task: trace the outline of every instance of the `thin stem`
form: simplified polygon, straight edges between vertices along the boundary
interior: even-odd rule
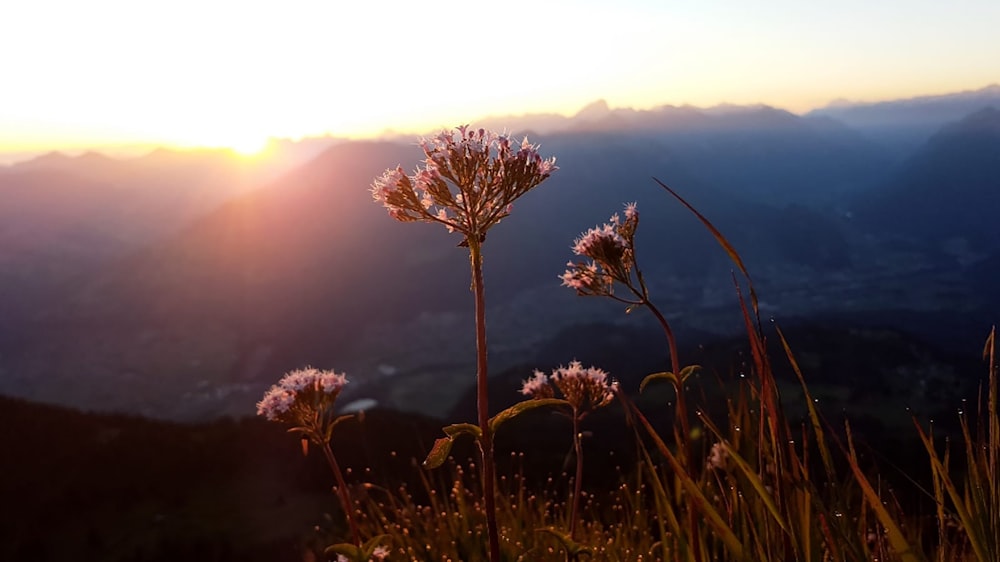
[[[352,505],[347,486],[342,473],[330,447],[328,442],[323,442],[322,448],[337,481],[338,494],[350,528],[355,546],[361,546],[362,542],[359,530],[354,518]]]
[[[477,365],[477,386],[478,420],[481,431],[480,448],[482,455],[482,479],[489,545],[490,562],[500,562],[500,552],[499,537],[496,516],[495,468],[492,435],[489,424],[487,351],[484,286],[482,263],[481,242],[477,235],[468,235],[468,240],[475,298]]]
[[[690,431],[683,383],[680,379],[680,368],[675,337],[667,319],[650,300],[643,295],[644,303],[653,314],[661,325],[668,341],[671,363],[671,367],[676,378],[675,391],[677,402],[676,417],[680,423],[680,435],[678,435],[675,427],[675,435],[678,439],[678,450],[682,455],[681,461],[690,475],[694,477],[695,473],[693,456],[690,445]],[[696,510],[690,508],[687,512],[687,522],[693,537],[698,535],[698,523]],[[693,545],[694,562],[700,562],[702,557],[701,550],[697,545]],[[643,284],[643,293],[647,292]]]
[[[648,291],[642,277],[641,270],[635,265],[636,275],[640,285],[638,291],[630,281],[625,283],[626,287],[639,299],[641,304],[648,308],[660,324],[665,334],[668,344],[672,372],[676,376],[675,391],[677,399],[676,419],[680,422],[681,434],[679,439],[685,461],[689,469],[693,469],[693,461],[690,457],[689,443],[690,435],[689,422],[683,384],[680,378],[681,371],[675,335],[669,323],[665,317],[648,297]]]
[[[573,417],[573,435],[574,447],[576,458],[576,472],[574,482],[574,490],[571,503],[569,534],[571,540],[575,540],[575,532],[578,514],[579,504],[579,500],[582,488],[583,464],[581,434],[579,428],[579,416],[574,408]]]
[[[690,457],[689,445],[688,441],[690,437],[689,422],[683,383],[680,379],[680,375],[681,371],[679,363],[676,340],[668,321],[653,303],[646,299],[645,305],[655,316],[665,332],[669,349],[672,369],[674,374],[677,378],[675,385],[675,392],[677,400],[677,410],[676,417],[679,421],[683,435],[683,443],[685,456]]]

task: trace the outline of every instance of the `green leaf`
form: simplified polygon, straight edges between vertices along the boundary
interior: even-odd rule
[[[384,546],[388,547],[391,543],[391,536],[387,534],[381,534],[383,535],[378,535],[370,539],[363,544],[361,548],[363,556],[366,561],[371,559],[376,548],[380,546]]]
[[[443,428],[444,433],[453,439],[464,434],[470,435],[477,440],[481,438],[482,434],[481,430],[477,425],[468,423],[451,424]]]
[[[593,553],[591,549],[578,543],[571,539],[569,535],[562,531],[551,527],[536,529],[536,532],[545,533],[550,535],[556,538],[567,552],[573,559],[583,554],[586,554],[591,557]]]
[[[447,458],[450,453],[453,442],[453,437],[446,437],[437,439],[422,465],[427,468],[431,469],[440,467]]]
[[[680,375],[680,380],[683,384],[690,376],[701,370],[701,365],[689,365],[682,368]]]
[[[641,394],[647,385],[656,380],[667,380],[671,382],[676,389],[680,384],[680,382],[676,376],[671,372],[667,372],[665,371],[651,374],[645,377],[642,381],[639,388]]]
[[[347,415],[343,415],[338,417],[331,423],[327,426],[325,434],[326,441],[329,442],[331,438],[333,429],[340,423],[347,420],[351,419],[355,417],[352,413]]]
[[[553,398],[544,398],[540,399],[533,399],[520,402],[502,411],[489,420],[490,431],[495,433],[500,425],[522,413],[529,410],[544,406],[569,405],[566,400]]]
[[[363,562],[367,560],[367,557],[363,557],[364,554],[360,548],[352,544],[346,543],[341,543],[329,546],[323,551],[327,555],[337,554],[344,556],[350,560],[357,562]]]
[[[362,548],[367,549],[371,548],[373,549],[378,546],[388,544],[386,543],[391,543],[391,536],[388,534],[382,534],[374,537],[365,542]]]

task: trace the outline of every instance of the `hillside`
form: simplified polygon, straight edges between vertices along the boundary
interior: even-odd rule
[[[1000,228],[996,213],[1000,204],[1000,109],[988,108],[971,114],[959,121],[943,128],[906,162],[890,181],[880,188],[860,197],[855,207],[856,219],[870,229],[890,235],[906,238],[943,252],[988,252],[1000,248]]]
[[[7,334],[4,383],[8,393],[63,403],[187,419],[246,412],[261,391],[282,372],[306,364],[335,366],[367,381],[388,370],[435,368],[442,380],[463,379],[472,359],[470,349],[467,257],[443,228],[396,223],[371,198],[367,185],[389,165],[415,163],[419,154],[413,145],[363,142],[339,144],[292,174],[234,200],[170,238],[115,261],[70,291],[55,294],[45,316],[29,326],[28,334]],[[802,206],[777,209],[714,188],[690,174],[683,161],[657,141],[627,134],[576,133],[543,138],[543,151],[558,154],[561,171],[517,204],[515,212],[492,232],[486,246],[489,291],[498,362],[514,361],[563,327],[582,320],[618,315],[617,308],[579,306],[557,280],[574,237],[631,201],[640,201],[646,268],[678,288],[667,295],[668,303],[702,298],[700,281],[712,277],[717,285],[726,286],[726,259],[700,225],[648,178],[653,173],[669,179],[738,243],[751,265],[790,262],[817,272],[844,266],[849,262],[845,238],[833,220]],[[427,349],[436,350],[437,363],[428,360]]]
[[[808,113],[807,117],[826,117],[835,119],[847,125],[888,149],[898,158],[903,159],[916,150],[943,126],[984,108],[991,107],[1000,108],[1000,84],[993,84],[980,89],[946,94],[870,103],[841,101]]]
[[[325,514],[335,512],[336,499],[328,492],[333,480],[320,455],[302,456],[299,443],[280,426],[259,420],[224,420],[202,425],[171,424],[129,416],[94,415],[0,397],[0,440],[6,453],[0,457],[0,498],[0,559],[12,562],[79,560],[107,562],[191,560],[301,562],[305,550],[324,540],[312,527],[329,524]],[[382,478],[402,483],[415,478],[409,459],[423,456],[423,445],[440,431],[436,423],[413,416],[404,417],[384,412],[370,412],[363,422],[349,422],[334,436],[333,445],[345,467],[374,467]]]

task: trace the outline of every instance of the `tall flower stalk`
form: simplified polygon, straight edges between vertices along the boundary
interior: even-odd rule
[[[580,424],[587,414],[609,404],[613,399],[618,389],[618,383],[609,379],[606,372],[596,367],[584,368],[579,361],[572,361],[568,366],[555,368],[549,376],[536,370],[531,378],[523,382],[521,393],[536,400],[554,398],[557,390],[565,401],[566,415],[572,420],[574,453],[576,460],[576,467],[569,519],[569,541],[575,541],[580,499],[582,491],[583,463],[582,436]]]
[[[685,378],[693,369],[681,370],[674,333],[666,318],[650,299],[648,288],[636,260],[635,237],[639,222],[639,215],[635,203],[628,203],[624,209],[624,220],[616,213],[611,216],[609,222],[584,232],[574,242],[572,248],[574,253],[590,260],[567,263],[568,268],[561,277],[564,286],[574,289],[578,295],[607,297],[627,305],[626,313],[638,307],[645,307],[652,313],[662,327],[668,343],[671,371],[647,376],[640,389],[652,378],[667,378],[673,385],[676,398],[675,422],[673,432],[680,459],[677,467],[691,475],[697,473],[690,442],[691,436],[684,389]],[[696,511],[688,510],[686,523],[692,536],[696,536],[699,526]],[[619,286],[625,289],[626,294],[616,294],[615,289]],[[700,554],[695,550],[695,562],[700,562]],[[685,476],[678,474],[678,482]]]
[[[624,209],[624,220],[616,213],[611,216],[609,222],[588,230],[575,240],[572,248],[575,254],[591,261],[567,262],[568,268],[561,277],[563,285],[574,289],[579,295],[607,297],[627,305],[627,313],[638,307],[645,307],[652,313],[664,331],[668,345],[670,358],[672,381],[675,389],[677,404],[676,416],[681,434],[677,436],[684,449],[685,456],[691,458],[686,444],[690,434],[686,401],[683,389],[683,377],[690,369],[681,370],[675,336],[667,319],[651,300],[641,270],[636,262],[635,236],[639,221],[639,214],[635,203],[628,203]],[[615,293],[615,286],[621,286],[628,292],[625,296]]]
[[[482,459],[482,477],[490,560],[496,562],[500,560],[499,538],[496,517],[495,464],[493,456],[493,437],[490,425],[488,391],[488,370],[482,247],[489,229],[510,213],[514,201],[547,178],[556,168],[554,158],[544,160],[526,137],[518,146],[507,136],[482,129],[474,130],[463,126],[419,142],[426,158],[413,175],[407,175],[401,166],[388,170],[373,183],[371,190],[375,201],[382,203],[392,217],[405,222],[419,221],[441,223],[451,232],[459,232],[465,239],[459,244],[468,248],[475,301],[477,372],[478,441]]]
[[[304,451],[308,451],[308,442],[320,446],[337,482],[337,491],[355,546],[362,546],[360,531],[353,515],[353,506],[343,473],[329,444],[334,427],[340,422],[353,416],[349,415],[334,417],[334,404],[347,379],[345,375],[313,368],[306,368],[288,372],[277,384],[272,386],[257,405],[259,414],[269,420],[293,425],[289,431],[302,434]]]

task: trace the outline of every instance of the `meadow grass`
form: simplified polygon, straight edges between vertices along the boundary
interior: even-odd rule
[[[1000,441],[994,332],[989,335],[984,355],[989,367],[976,412],[961,412],[961,434],[945,442],[914,418],[913,441],[924,450],[930,470],[929,484],[914,478],[906,495],[922,497],[931,510],[904,509],[899,485],[889,488],[873,461],[862,456],[849,422],[830,425],[820,413],[790,343],[777,325],[765,332],[753,282],[738,253],[713,224],[664,183],[655,181],[699,219],[735,264],[734,292],[742,315],[750,361],[745,375],[723,384],[724,398],[713,409],[692,399],[698,365],[683,366],[672,328],[649,294],[634,248],[640,216],[634,203],[626,206],[623,221],[616,213],[606,225],[585,232],[572,246],[583,261],[570,262],[562,283],[582,295],[612,298],[632,310],[647,309],[663,328],[670,369],[648,375],[637,389],[622,389],[602,371],[572,363],[548,376],[538,372],[524,383],[525,400],[490,418],[487,414],[485,347],[481,261],[486,228],[510,212],[510,203],[556,169],[524,141],[525,160],[516,162],[505,136],[469,135],[463,127],[457,143],[450,132],[425,145],[428,165],[412,178],[392,169],[376,182],[373,192],[396,219],[442,223],[462,234],[471,253],[479,367],[479,422],[447,426],[423,463],[414,463],[418,486],[373,482],[363,476],[346,485],[328,445],[334,417],[317,411],[312,437],[325,451],[336,476],[346,525],[335,527],[333,541],[352,539],[327,548],[326,555],[337,560],[492,561],[805,561],[997,562],[1000,558]],[[572,423],[572,454],[564,470],[550,477],[527,473],[529,452],[513,452],[509,462],[496,462],[493,438],[502,425],[516,432],[516,418],[534,409],[562,412]],[[616,471],[614,482],[583,483],[584,462],[603,453],[590,450],[583,456],[584,414],[604,407],[617,409],[635,451]],[[773,362],[787,362],[797,377],[806,418],[794,423],[787,417]],[[543,166],[542,172],[518,168],[531,185],[515,194],[502,178],[510,162]],[[671,404],[638,406],[631,393],[667,384]],[[497,182],[496,202],[470,203],[490,196],[486,180]],[[298,406],[298,395],[290,390],[276,398]],[[460,455],[463,440],[474,445],[467,457]],[[444,179],[458,185],[459,195],[450,192]]]
[[[658,431],[635,403],[621,394],[617,407],[634,438],[635,456],[620,459],[613,486],[601,481],[583,487],[574,541],[569,538],[574,469],[545,476],[527,474],[526,452],[515,452],[498,468],[497,513],[502,561],[595,560],[622,561],[685,560],[818,561],[862,560],[997,561],[998,513],[996,458],[999,451],[996,401],[997,369],[992,362],[979,411],[962,414],[962,434],[946,446],[918,424],[912,433],[914,443],[926,447],[928,464],[932,466],[930,486],[886,484],[873,461],[861,459],[848,427],[829,427],[815,408],[804,383],[809,419],[805,425],[792,426],[779,409],[768,406],[759,372],[727,385],[726,414],[712,417],[695,408],[691,448],[699,460],[692,472],[681,462],[672,431]],[[386,535],[390,560],[486,561],[486,523],[475,457],[461,457],[457,451],[439,468],[430,471],[413,461],[416,486],[369,482],[364,475],[353,484],[355,517],[364,537]],[[922,495],[930,510],[904,510],[896,494]],[[779,334],[779,348],[790,347]]]

